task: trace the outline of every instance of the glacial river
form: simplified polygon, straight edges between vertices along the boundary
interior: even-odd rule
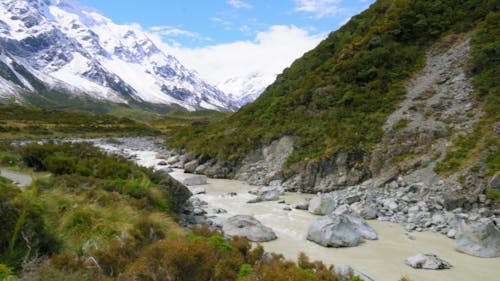
[[[202,185],[206,190],[206,194],[196,195],[208,203],[207,212],[218,223],[228,217],[239,214],[253,215],[265,225],[271,227],[276,233],[279,239],[261,244],[269,251],[283,254],[288,259],[296,260],[299,252],[304,252],[313,260],[320,260],[327,264],[342,265],[349,265],[378,281],[396,281],[405,276],[414,281],[476,281],[500,281],[500,258],[490,259],[477,258],[454,251],[454,240],[448,238],[443,235],[429,232],[414,233],[415,240],[408,239],[402,226],[386,222],[368,221],[378,234],[379,239],[375,241],[368,241],[358,247],[346,248],[326,248],[306,240],[307,230],[312,221],[319,218],[305,211],[298,210],[286,211],[282,209],[289,204],[291,208],[299,199],[310,198],[314,195],[288,193],[282,196],[287,204],[279,204],[275,201],[252,204],[247,204],[246,201],[255,197],[247,192],[254,187],[237,180],[209,179],[207,185]],[[454,265],[452,269],[438,271],[412,269],[404,263],[405,258],[420,253],[433,253]],[[155,151],[133,151],[138,156],[137,163],[146,166],[153,166],[158,162]],[[184,174],[182,170],[176,170],[171,175],[182,182],[183,178],[194,176],[189,174]],[[213,208],[222,208],[228,211],[226,215],[213,214]],[[229,192],[236,192],[237,196],[228,196]]]

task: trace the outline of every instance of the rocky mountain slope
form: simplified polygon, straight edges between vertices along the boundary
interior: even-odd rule
[[[422,183],[454,194],[477,199],[477,195],[487,193],[489,198],[498,198],[498,185],[493,184],[500,168],[499,143],[499,86],[498,81],[500,32],[498,25],[500,18],[498,1],[452,0],[435,2],[379,0],[366,11],[357,16],[282,73],[277,79],[253,104],[247,105],[227,120],[206,126],[195,125],[170,135],[171,146],[188,152],[183,160],[187,170],[219,177],[235,177],[262,186],[279,179],[288,189],[310,192],[337,190],[372,179],[371,186],[384,186],[401,175],[409,183]]]
[[[221,91],[202,80],[193,72],[187,69],[174,57],[161,51],[138,26],[128,25],[117,25],[94,10],[84,7],[72,0],[27,0],[17,1],[7,0],[0,3],[0,100],[9,101],[33,101],[32,95],[42,95],[46,100],[55,98],[45,93],[53,91],[73,97],[84,97],[108,102],[165,105],[185,108],[189,110],[200,109],[231,110],[235,109],[229,97]]]

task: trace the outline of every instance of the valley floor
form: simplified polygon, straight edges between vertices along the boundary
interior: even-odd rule
[[[494,281],[500,274],[499,264],[500,258],[486,259],[474,257],[454,251],[455,245],[454,241],[439,233],[425,232],[416,232],[411,234],[411,240],[401,225],[392,223],[373,220],[369,222],[379,235],[379,240],[366,242],[360,246],[351,248],[325,248],[306,240],[307,230],[311,222],[315,220],[316,216],[305,211],[297,210],[286,211],[284,208],[312,195],[296,193],[286,193],[281,199],[285,199],[286,204],[279,204],[275,201],[252,204],[245,204],[248,200],[255,197],[247,192],[255,187],[240,181],[219,179],[208,179],[208,184],[200,186],[206,189],[206,194],[195,195],[209,204],[203,208],[208,212],[207,217],[219,225],[225,218],[239,214],[253,215],[265,225],[271,227],[276,233],[279,239],[262,244],[266,250],[283,254],[290,259],[295,259],[300,251],[304,252],[313,259],[317,259],[329,264],[341,265],[347,264],[363,272],[376,280],[397,280],[404,275],[412,280],[472,280],[476,278]],[[168,153],[148,141],[139,141],[132,139],[125,139],[122,144],[115,144],[103,143],[97,139],[97,145],[109,151],[124,153],[141,165],[158,168],[159,158]],[[450,262],[453,266],[451,270],[434,271],[413,269],[404,264],[404,259],[419,253],[433,253]],[[180,181],[193,176],[177,169],[171,175]],[[227,214],[217,214],[213,211],[218,207],[226,210]],[[227,195],[232,192],[237,193],[236,197]]]

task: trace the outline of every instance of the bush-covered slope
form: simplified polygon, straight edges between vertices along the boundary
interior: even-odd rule
[[[181,129],[169,136],[169,143],[174,147],[183,148],[199,154],[231,160],[240,160],[251,150],[286,135],[296,136],[295,150],[288,160],[289,164],[310,159],[319,159],[331,156],[339,150],[366,151],[381,139],[383,132],[382,127],[387,117],[405,95],[404,81],[423,66],[426,48],[443,35],[470,32],[479,26],[490,25],[498,16],[499,0],[443,0],[437,1],[379,0],[363,13],[352,18],[345,26],[333,33],[317,47],[296,61],[280,75],[255,102],[246,106],[226,120],[206,126],[198,124]],[[498,97],[498,79],[491,79],[498,76],[498,36],[484,36],[482,32],[473,35],[475,72],[480,99],[491,99],[493,109],[498,105],[495,101]]]
[[[0,153],[7,151],[16,154],[12,169],[23,165],[41,171],[49,171],[52,175],[48,178],[34,181],[31,187],[19,188],[0,175],[0,281],[9,276],[9,280],[72,281],[93,280],[225,280],[283,280],[300,281],[304,280],[333,281],[340,279],[332,270],[321,262],[311,262],[304,254],[300,255],[298,264],[285,260],[281,255],[265,253],[261,245],[253,246],[245,239],[240,237],[225,240],[219,232],[201,226],[189,233],[176,224],[174,211],[178,212],[191,193],[182,185],[163,172],[155,172],[137,166],[122,157],[109,155],[86,143],[63,144],[47,143],[42,145],[32,144],[21,148],[0,142]]]

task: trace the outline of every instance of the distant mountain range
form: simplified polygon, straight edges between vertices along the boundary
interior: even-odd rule
[[[191,110],[201,109],[234,110],[242,103],[201,79],[195,72],[187,69],[174,57],[160,50],[137,25],[118,25],[94,10],[80,5],[72,0],[3,0],[0,4],[0,101],[22,102],[44,99],[56,103],[63,94],[65,99],[82,98],[104,102],[141,105],[145,104],[157,106],[179,107]],[[250,101],[261,91],[252,89]]]

